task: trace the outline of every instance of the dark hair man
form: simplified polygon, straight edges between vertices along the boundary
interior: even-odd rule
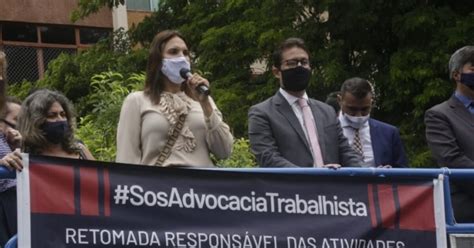
[[[338,102],[338,96],[340,93],[339,91],[335,91],[328,94],[326,98],[325,103],[329,105],[334,109],[336,113],[339,113],[340,109],[340,106]]]
[[[370,167],[407,167],[408,163],[400,137],[398,129],[392,125],[370,118],[370,114],[373,102],[373,87],[367,80],[356,77],[347,80],[343,83],[338,99],[341,109],[339,116],[339,120],[343,129],[344,134],[348,139],[351,146],[362,156],[364,161],[363,166]]]
[[[311,75],[311,69],[309,53],[302,39],[296,38],[289,38],[283,42],[274,54],[272,71],[275,77],[279,79],[280,89],[276,94],[263,102],[251,107],[249,111],[249,135],[252,151],[256,156],[258,162],[261,167],[328,167],[337,168],[341,165],[348,166],[360,166],[361,158],[352,150],[343,134],[333,109],[324,103],[308,98],[305,90],[308,85]]]
[[[427,110],[425,114],[426,138],[432,153],[440,167],[461,168],[474,168],[474,46],[465,46],[455,52],[451,57],[449,61],[449,78],[455,82],[455,92],[448,100]],[[457,183],[451,185],[452,203],[456,220],[460,222],[474,222],[474,183],[464,184]]]

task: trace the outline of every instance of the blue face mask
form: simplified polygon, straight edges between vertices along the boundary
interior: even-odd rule
[[[474,73],[461,73],[461,75],[460,82],[472,89],[474,90]]]
[[[67,121],[62,121],[50,122],[46,121],[41,127],[44,133],[46,140],[51,143],[54,144],[59,144],[66,140],[66,139],[70,134],[70,129]]]
[[[162,66],[161,70],[164,75],[173,83],[176,84],[180,84],[184,82],[185,80],[180,74],[180,70],[182,69],[186,69],[190,72],[190,64],[188,60],[184,57],[182,56],[183,57],[169,58],[164,58],[162,62]]]

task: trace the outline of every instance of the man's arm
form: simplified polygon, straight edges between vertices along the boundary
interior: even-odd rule
[[[393,155],[392,162],[391,166],[394,167],[405,168],[409,166],[408,160],[402,143],[398,129],[395,128],[392,133],[392,153]]]
[[[425,119],[426,131],[425,131],[427,143],[431,150],[433,155],[438,162],[438,165],[443,167],[462,168],[474,168],[474,161],[468,158],[463,152],[456,141],[455,135],[445,115],[437,111],[431,109],[425,112]]]
[[[258,164],[262,167],[298,167],[283,157],[280,153],[274,136],[271,127],[269,117],[264,111],[254,106],[250,108],[248,115],[249,119],[248,121],[249,129],[249,138],[252,152],[255,154]]]

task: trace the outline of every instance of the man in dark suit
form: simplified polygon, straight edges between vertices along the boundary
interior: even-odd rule
[[[338,117],[345,136],[349,139],[349,144],[362,156],[364,161],[363,166],[368,167],[407,167],[408,163],[398,129],[392,125],[370,118],[370,113],[372,109],[373,99],[373,86],[365,79],[355,77],[345,81],[341,87],[341,90],[338,96],[338,101],[341,108],[341,111]]]
[[[455,92],[448,100],[429,109],[425,114],[426,138],[433,155],[440,167],[459,168],[474,168],[474,57],[474,46],[465,46],[454,53],[451,57],[449,63],[449,73],[450,78],[455,84]],[[466,182],[451,184],[452,203],[455,217],[458,222],[474,222],[474,183]]]
[[[309,60],[309,53],[302,39],[296,38],[289,38],[282,43],[273,56],[273,74],[279,79],[281,88],[274,96],[250,108],[249,113],[249,135],[252,152],[256,155],[257,161],[261,167],[322,167],[357,166],[361,165],[361,159],[349,145],[343,134],[335,113],[331,106],[307,97],[305,90],[308,85],[311,75],[311,68]]]

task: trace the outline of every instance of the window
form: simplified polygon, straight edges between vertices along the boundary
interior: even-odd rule
[[[152,11],[156,11],[158,8],[159,0],[127,0],[126,5],[128,10],[133,10]]]
[[[83,44],[94,44],[98,42],[99,40],[107,38],[111,32],[110,31],[109,29],[88,28],[87,28],[80,28],[80,43]]]
[[[41,28],[40,26],[41,36],[41,40],[43,43],[64,44],[75,44],[75,32],[73,27],[67,27],[69,26],[64,27],[58,26],[42,26]]]
[[[12,23],[6,23],[4,24],[3,25],[3,40],[10,41],[35,42],[37,42],[37,33],[36,26],[32,24]]]
[[[35,81],[42,78],[51,61],[58,57],[61,53],[71,54],[77,52],[78,50],[87,48],[101,39],[107,37],[113,30],[105,28],[82,27],[78,27],[66,25],[50,25],[32,24],[8,22],[0,22],[0,28],[2,35],[0,35],[0,46],[5,51],[8,61],[7,74],[8,82],[13,84],[24,80]]]

